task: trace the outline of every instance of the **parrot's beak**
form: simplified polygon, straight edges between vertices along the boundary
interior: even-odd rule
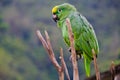
[[[56,16],[58,15],[53,14],[52,17],[55,22],[56,22],[60,19]]]

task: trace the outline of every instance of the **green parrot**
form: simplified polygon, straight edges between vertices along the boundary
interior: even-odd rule
[[[94,49],[96,55],[96,57],[99,52],[99,48],[98,43],[94,30],[92,26],[86,19],[86,18],[79,13],[74,6],[68,3],[63,3],[65,4],[58,5],[54,7],[53,6],[52,12],[52,16],[54,21],[57,22],[57,26],[61,29],[62,33],[62,35],[67,46],[70,47],[70,42],[68,34],[68,30],[66,24],[66,19],[69,18],[70,20],[71,25],[72,29],[72,30],[74,37],[75,44],[74,44],[77,56],[81,57],[82,56],[83,56],[85,68],[86,74],[89,78],[90,74],[90,64],[93,59],[92,49]]]

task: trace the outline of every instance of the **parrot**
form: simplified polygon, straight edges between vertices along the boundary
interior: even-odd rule
[[[82,14],[78,12],[76,8],[72,4],[66,3],[62,3],[64,4],[57,5],[52,8],[52,16],[53,20],[57,23],[58,28],[60,28],[62,35],[64,41],[66,45],[70,48],[70,41],[68,33],[68,31],[66,23],[66,19],[69,18],[71,25],[74,38],[74,45],[76,53],[76,54],[79,58],[83,57],[84,64],[85,68],[86,76],[90,77],[90,65],[93,59],[93,57],[92,48],[94,51],[96,56],[98,55],[99,51],[99,47],[97,38],[94,30],[92,26],[88,21]]]

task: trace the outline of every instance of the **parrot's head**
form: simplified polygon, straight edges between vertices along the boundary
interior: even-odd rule
[[[63,3],[65,4],[58,5],[54,7],[53,7],[52,11],[53,19],[55,22],[68,18],[66,17],[72,12],[76,11],[76,8],[72,5],[67,3]]]

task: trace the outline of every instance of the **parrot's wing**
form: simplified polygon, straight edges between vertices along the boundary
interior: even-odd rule
[[[74,13],[74,14],[70,16],[70,20],[71,22],[72,28],[74,35],[75,42],[76,46],[76,50],[78,48],[79,50],[79,47],[82,51],[83,52],[88,56],[90,57],[88,58],[92,58],[93,57],[92,53],[92,49],[94,49],[96,54],[99,52],[98,42],[97,41],[96,36],[94,32],[93,28],[86,19],[86,18],[81,15],[78,13]]]

